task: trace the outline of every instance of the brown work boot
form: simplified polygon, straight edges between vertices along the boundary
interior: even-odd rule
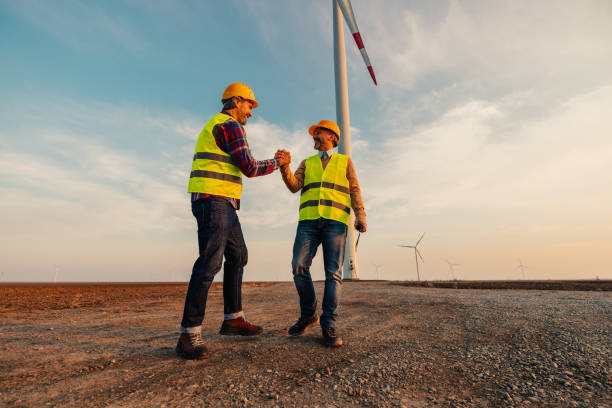
[[[303,334],[306,330],[319,324],[319,319],[316,314],[308,318],[300,317],[296,323],[288,329],[288,333],[293,336],[297,336]]]
[[[175,350],[177,354],[184,358],[189,359],[194,359],[199,358],[208,354],[208,350],[203,341],[200,333],[181,333]]]
[[[219,332],[222,335],[231,335],[254,336],[263,333],[263,328],[252,324],[242,317],[237,318],[229,320],[224,320]]]
[[[343,345],[342,338],[336,333],[336,328],[331,326],[327,327],[322,327],[322,334],[325,345],[329,347],[339,347]]]

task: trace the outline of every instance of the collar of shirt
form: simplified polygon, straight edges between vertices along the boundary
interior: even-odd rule
[[[232,115],[225,110],[222,110],[221,113],[226,115],[232,117],[233,120],[235,120]]]
[[[330,157],[334,154],[334,150],[332,149],[331,149],[327,151],[318,151],[318,154],[321,159],[323,155],[325,153],[326,153],[328,158],[332,158]]]

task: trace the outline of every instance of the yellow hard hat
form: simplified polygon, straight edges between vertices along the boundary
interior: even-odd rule
[[[314,132],[318,127],[323,128],[331,131],[336,134],[338,138],[338,143],[340,140],[340,132],[339,128],[337,124],[331,121],[327,120],[322,120],[317,124],[313,125],[309,127],[309,131],[310,135],[314,136]]]
[[[258,107],[258,103],[255,99],[253,91],[246,85],[242,83],[233,83],[228,85],[223,93],[222,97],[222,101],[237,96],[250,101],[253,103],[253,108]]]

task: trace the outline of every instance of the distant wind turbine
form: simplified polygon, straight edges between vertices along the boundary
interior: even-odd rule
[[[521,259],[519,259],[519,264],[516,269],[520,269],[522,274],[523,279],[525,279],[525,274],[524,269],[529,267],[523,264]]]
[[[417,255],[421,260],[424,264],[424,260],[420,253],[418,249],[418,246],[425,234],[424,232],[421,237],[419,239],[414,246],[406,245],[397,245],[400,247],[413,248],[415,253],[415,259],[417,275],[418,281],[420,281],[420,275],[418,265],[418,260]]]
[[[383,267],[383,265],[381,264],[377,264],[373,263],[373,265],[375,268],[376,272],[377,280],[381,280],[379,278],[379,269]]]
[[[446,262],[449,266],[449,271],[453,280],[455,280],[454,269],[455,266],[460,266],[460,264],[455,264],[451,262],[448,260],[446,260]]]

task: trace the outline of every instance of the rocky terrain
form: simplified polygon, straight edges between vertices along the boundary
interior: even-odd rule
[[[303,337],[291,338],[285,332],[298,316],[297,297],[292,283],[248,284],[244,290],[244,304],[248,319],[265,327],[264,335],[252,338],[228,337],[217,334],[222,318],[222,297],[219,285],[213,287],[203,333],[211,355],[205,360],[185,361],[174,354],[186,285],[2,285],[0,292],[0,406],[118,406],[156,407],[223,406],[292,406],[479,407],[612,407],[611,364],[612,295],[606,291],[524,290],[483,290],[404,286],[389,282],[344,282],[338,328],[346,345],[336,350],[322,346],[318,328],[311,329]],[[322,296],[322,283],[317,282],[317,293]]]

